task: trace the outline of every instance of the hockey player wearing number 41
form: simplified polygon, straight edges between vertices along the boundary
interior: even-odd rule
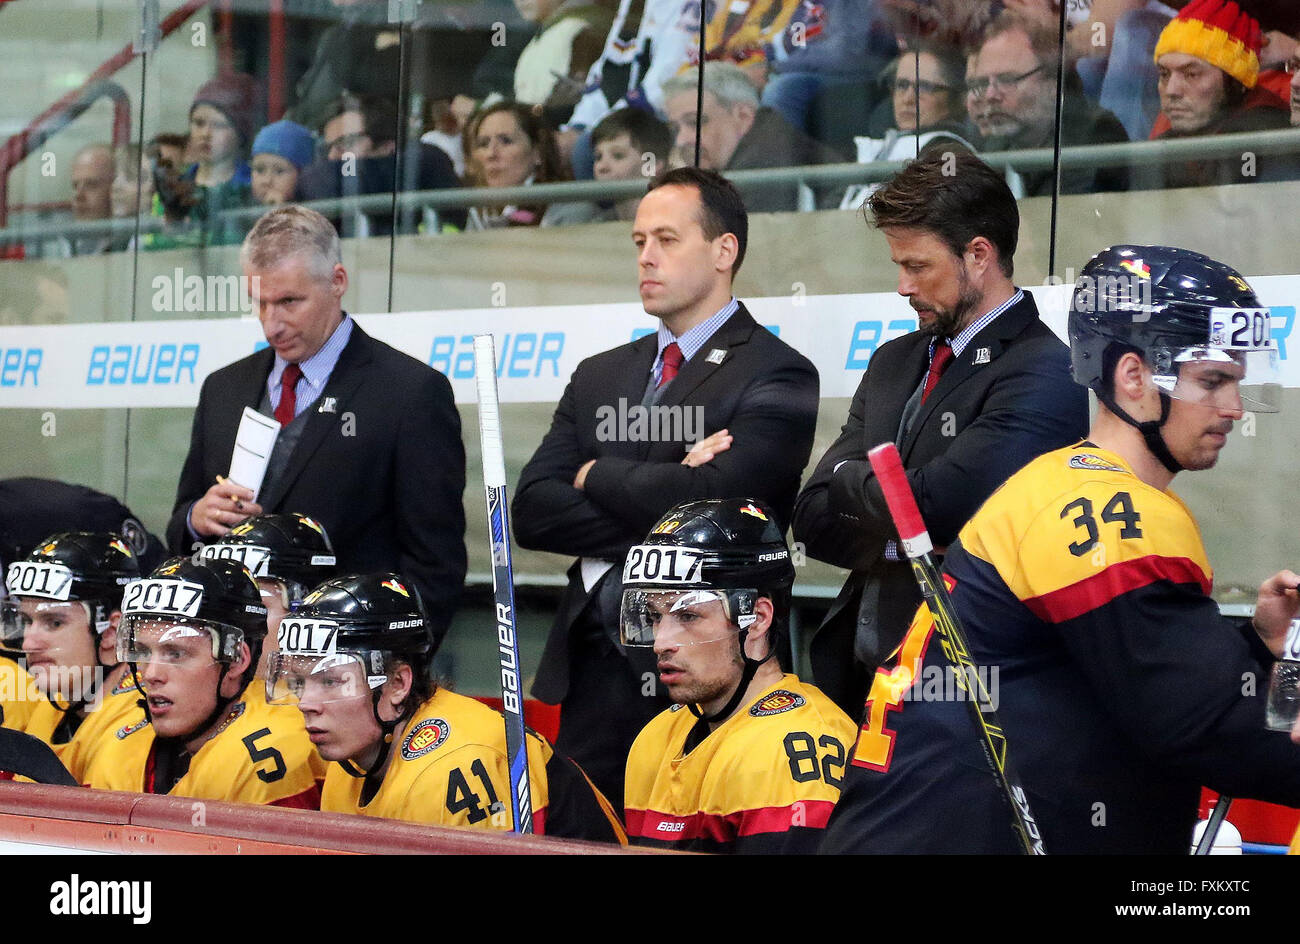
[[[511,830],[510,779],[503,716],[479,702],[431,683],[428,671],[434,648],[431,628],[416,588],[394,573],[338,577],[316,587],[279,625],[278,651],[270,659],[266,696],[271,705],[296,704],[308,736],[329,763],[321,809],[442,825]],[[613,810],[579,767],[531,730],[527,736],[534,831],[542,835],[625,843],[626,837]]]
[[[625,646],[654,647],[660,677],[675,705],[652,719],[635,740],[627,761],[625,811],[629,836],[637,843],[687,850],[735,853],[813,852],[838,794],[855,725],[824,693],[781,669],[775,655],[789,615],[794,569],[779,526],[768,507],[747,498],[684,502],[659,520],[641,546],[630,549],[624,569],[620,635]]]
[[[998,667],[997,707],[1009,764],[1017,770],[1048,853],[1187,853],[1202,784],[1225,794],[1300,806],[1300,749],[1264,723],[1268,667],[1281,654],[1289,622],[1300,610],[1300,575],[1285,569],[1261,584],[1253,620],[1226,620],[1210,595],[1212,574],[1195,519],[1169,486],[1176,473],[1211,469],[1244,411],[1274,411],[1280,390],[1267,310],[1237,271],[1199,254],[1167,247],[1117,246],[1101,252],[1083,269],[1071,303],[1069,326],[1073,379],[1096,392],[1100,404],[1087,441],[1033,459],[988,499],[948,549],[943,571],[976,666]],[[822,852],[1017,852],[1008,804],[986,761],[968,705],[958,698],[928,697],[920,680],[949,667],[929,610],[922,604],[893,660],[876,671],[842,795],[825,833]]]

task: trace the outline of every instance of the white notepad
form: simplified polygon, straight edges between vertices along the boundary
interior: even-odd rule
[[[238,431],[229,469],[229,479],[237,484],[253,490],[253,501],[257,500],[273,448],[281,426],[275,419],[266,416],[249,407],[245,407]]]

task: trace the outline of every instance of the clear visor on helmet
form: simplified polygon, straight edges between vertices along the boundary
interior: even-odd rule
[[[21,646],[23,638],[33,627],[47,634],[46,642],[56,646],[60,641],[75,638],[81,641],[83,633],[90,628],[91,609],[89,604],[81,601],[54,601],[31,597],[14,597],[10,596],[0,606],[0,618],[3,622],[0,638],[17,646]]]
[[[216,662],[230,663],[237,657],[239,645],[243,642],[243,632],[237,628],[200,619],[134,615],[123,617],[119,626],[117,640],[118,661],[133,663],[143,668],[153,662],[180,668],[196,668]]]
[[[391,675],[391,659],[380,653],[335,652],[327,654],[296,654],[285,650],[272,654],[269,660],[266,683],[267,703],[315,705],[361,699],[368,701],[371,691],[383,685]]]
[[[680,646],[712,643],[734,635],[754,622],[753,604],[757,597],[756,590],[673,589],[626,589],[623,594],[620,615],[620,634],[625,646],[652,647],[658,639]]]
[[[1271,336],[1271,312],[1267,309],[1216,309],[1211,310],[1209,337],[1206,344],[1175,348],[1153,348],[1146,351],[1156,385],[1171,397],[1190,403],[1227,411],[1277,412],[1280,408],[1282,386],[1279,371],[1278,349]]]

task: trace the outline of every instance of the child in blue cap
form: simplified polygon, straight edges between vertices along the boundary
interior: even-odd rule
[[[252,149],[252,196],[256,202],[266,205],[276,205],[291,202],[295,196],[298,177],[302,169],[312,162],[315,151],[315,138],[307,128],[288,120],[282,120],[266,126],[257,134]]]

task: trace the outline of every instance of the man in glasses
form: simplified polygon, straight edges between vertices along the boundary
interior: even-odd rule
[[[1053,148],[1057,107],[1057,66],[1060,54],[1056,34],[1038,23],[1008,12],[999,16],[984,33],[967,75],[967,108],[982,138],[981,151]],[[1062,146],[1126,142],[1128,137],[1116,116],[1092,104],[1084,96],[1075,71],[1067,69],[1062,114]],[[1123,168],[1071,169],[1061,174],[1061,193],[1089,193],[1127,189],[1127,175]],[[1021,174],[1020,187],[1012,185],[1017,197],[1051,195],[1056,176],[1049,170]]]

